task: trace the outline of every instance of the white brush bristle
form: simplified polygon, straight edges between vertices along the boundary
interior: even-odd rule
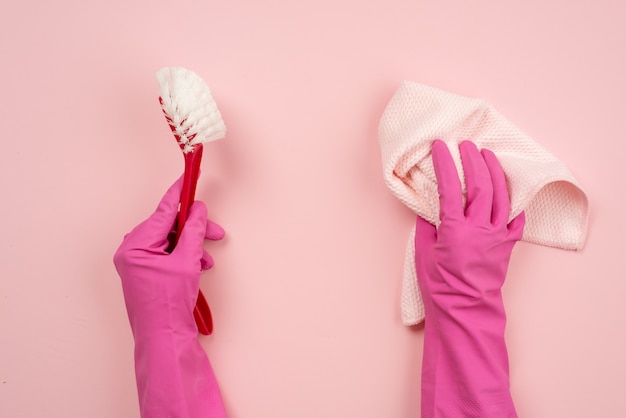
[[[216,104],[206,83],[195,73],[184,68],[176,67],[164,67],[156,73],[157,80],[160,86],[160,95],[162,102],[162,107],[175,133],[180,139],[180,144],[184,147],[183,152],[190,152],[195,144],[204,143],[223,138],[226,132],[226,128]]]

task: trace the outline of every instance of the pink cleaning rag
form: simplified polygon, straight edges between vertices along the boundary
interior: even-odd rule
[[[431,156],[431,144],[437,138],[455,146],[450,146],[465,192],[464,178],[457,145],[464,140],[471,140],[480,148],[487,148],[496,154],[506,174],[511,198],[511,219],[525,210],[526,218],[523,241],[570,250],[581,250],[585,242],[589,215],[588,199],[581,187],[565,165],[508,120],[485,101],[461,96],[416,83],[404,81],[387,105],[379,124],[379,136],[385,181],[392,192],[414,212],[435,225],[439,224],[439,201],[435,176]],[[414,236],[412,231],[407,248],[402,286],[401,305],[402,320],[405,325],[417,324],[424,319],[424,308],[417,282],[414,261]]]

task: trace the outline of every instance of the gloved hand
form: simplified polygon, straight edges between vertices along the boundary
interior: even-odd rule
[[[198,340],[198,331],[193,316],[193,312],[198,292],[201,271],[213,267],[213,260],[203,248],[204,239],[218,240],[224,237],[224,231],[219,225],[207,220],[206,206],[198,200],[192,204],[189,215],[178,244],[170,254],[166,250],[169,244],[168,237],[174,227],[182,185],[182,179],[178,179],[167,192],[153,214],[127,234],[114,256],[114,263],[121,278],[127,311],[135,342],[135,372],[142,418],[172,417],[181,418],[221,418],[226,416],[218,385],[208,359]]]
[[[523,212],[509,223],[510,202],[504,173],[494,154],[487,150],[480,151],[469,141],[461,142],[460,148],[467,189],[467,201],[464,209],[461,184],[453,160],[445,143],[436,140],[431,149],[440,198],[440,224],[437,228],[418,216],[416,222],[415,247],[415,259],[418,281],[425,305],[425,334],[422,373],[422,417],[459,417],[504,418],[517,417],[509,389],[509,367],[504,335],[506,318],[501,293],[514,243],[521,239],[525,220]]]

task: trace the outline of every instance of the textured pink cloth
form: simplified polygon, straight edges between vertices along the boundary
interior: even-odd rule
[[[451,145],[456,145],[465,140],[470,140],[480,148],[487,148],[495,153],[505,172],[511,197],[510,220],[524,210],[527,218],[523,241],[565,249],[577,250],[583,247],[586,236],[589,214],[588,199],[581,187],[565,165],[483,100],[464,97],[423,85],[407,81],[402,83],[388,104],[380,121],[379,132],[384,178],[391,191],[414,212],[433,224],[439,224],[439,204],[436,180],[430,153],[432,142],[438,138]],[[412,232],[407,249],[402,289],[401,309],[403,322],[408,325],[419,323],[424,317],[423,301],[418,288],[414,262],[414,238]],[[464,191],[465,184],[458,147],[450,146]]]

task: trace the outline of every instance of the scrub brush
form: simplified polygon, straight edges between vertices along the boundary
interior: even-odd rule
[[[176,67],[164,67],[155,74],[160,87],[160,95],[159,100],[166,119],[184,156],[184,167],[183,184],[180,201],[180,205],[175,234],[169,250],[176,246],[188,215],[188,210],[194,199],[204,144],[225,137],[226,128],[216,104],[206,83],[195,73],[184,68]],[[200,289],[194,312],[194,316],[199,332],[205,335],[211,334],[213,327],[211,311]]]

